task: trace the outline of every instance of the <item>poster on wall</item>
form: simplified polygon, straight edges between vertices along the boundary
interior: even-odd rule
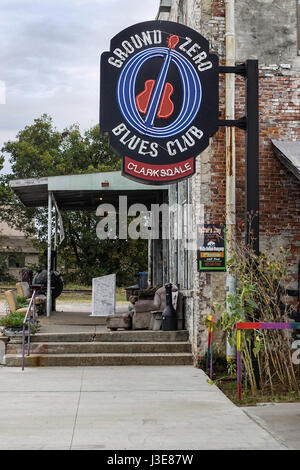
[[[173,22],[163,21],[152,21],[136,24],[122,31],[112,38],[109,51],[101,54],[100,87],[100,130],[108,135],[111,148],[122,157],[122,174],[139,182],[153,184],[169,184],[191,176],[195,171],[195,159],[209,144],[209,139],[218,129],[219,76],[218,57],[209,53],[209,43],[202,35],[187,26]]]
[[[226,251],[225,226],[214,224],[197,225],[197,257],[198,271],[226,271]]]

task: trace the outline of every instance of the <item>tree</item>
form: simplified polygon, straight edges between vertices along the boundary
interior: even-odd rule
[[[12,171],[11,175],[2,176],[0,182],[0,204],[2,208],[0,218],[16,228],[22,229],[29,236],[36,235],[39,248],[43,251],[46,247],[47,233],[47,211],[42,208],[28,208],[24,207],[9,188],[10,179],[88,173],[120,169],[120,158],[111,151],[106,137],[101,134],[98,126],[91,128],[82,135],[78,126],[73,125],[61,132],[55,128],[51,117],[44,114],[31,125],[27,126],[17,134],[16,140],[6,142],[1,150],[9,155]],[[131,283],[134,273],[140,270],[144,270],[147,265],[147,245],[145,240],[99,240],[96,235],[96,225],[99,220],[93,212],[85,211],[62,211],[65,233],[65,239],[59,250],[59,264],[67,266],[74,264],[76,270],[68,275],[70,279],[90,284],[92,277],[117,272],[117,280],[119,284]]]
[[[11,275],[8,268],[7,259],[8,256],[6,252],[0,251],[0,282],[10,282],[15,281],[14,277]],[[1,243],[1,236],[0,238],[0,245]]]

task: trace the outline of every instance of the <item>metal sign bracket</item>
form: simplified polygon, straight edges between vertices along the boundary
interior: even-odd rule
[[[243,76],[246,80],[246,116],[236,120],[219,120],[219,126],[234,126],[239,128],[245,130],[246,134],[246,244],[251,245],[255,253],[259,255],[259,81],[258,60],[248,60],[244,63],[233,67],[229,66],[219,66],[219,74],[226,73],[234,73]]]

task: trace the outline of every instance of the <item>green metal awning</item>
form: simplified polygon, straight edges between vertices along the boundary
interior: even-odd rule
[[[95,210],[99,204],[106,202],[112,204],[117,205],[119,196],[123,195],[128,197],[128,204],[138,203],[142,203],[148,206],[152,203],[160,202],[168,190],[168,186],[155,186],[138,183],[122,176],[121,172],[117,171],[94,173],[87,174],[58,176],[13,180],[10,183],[11,188],[25,206],[30,207],[42,207],[48,205],[48,191],[52,192],[60,209],[71,210]]]

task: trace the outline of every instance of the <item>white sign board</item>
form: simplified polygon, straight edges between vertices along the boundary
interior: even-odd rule
[[[103,276],[104,277],[94,278],[92,281],[92,316],[105,316],[115,314],[116,287],[116,275],[114,274]]]

